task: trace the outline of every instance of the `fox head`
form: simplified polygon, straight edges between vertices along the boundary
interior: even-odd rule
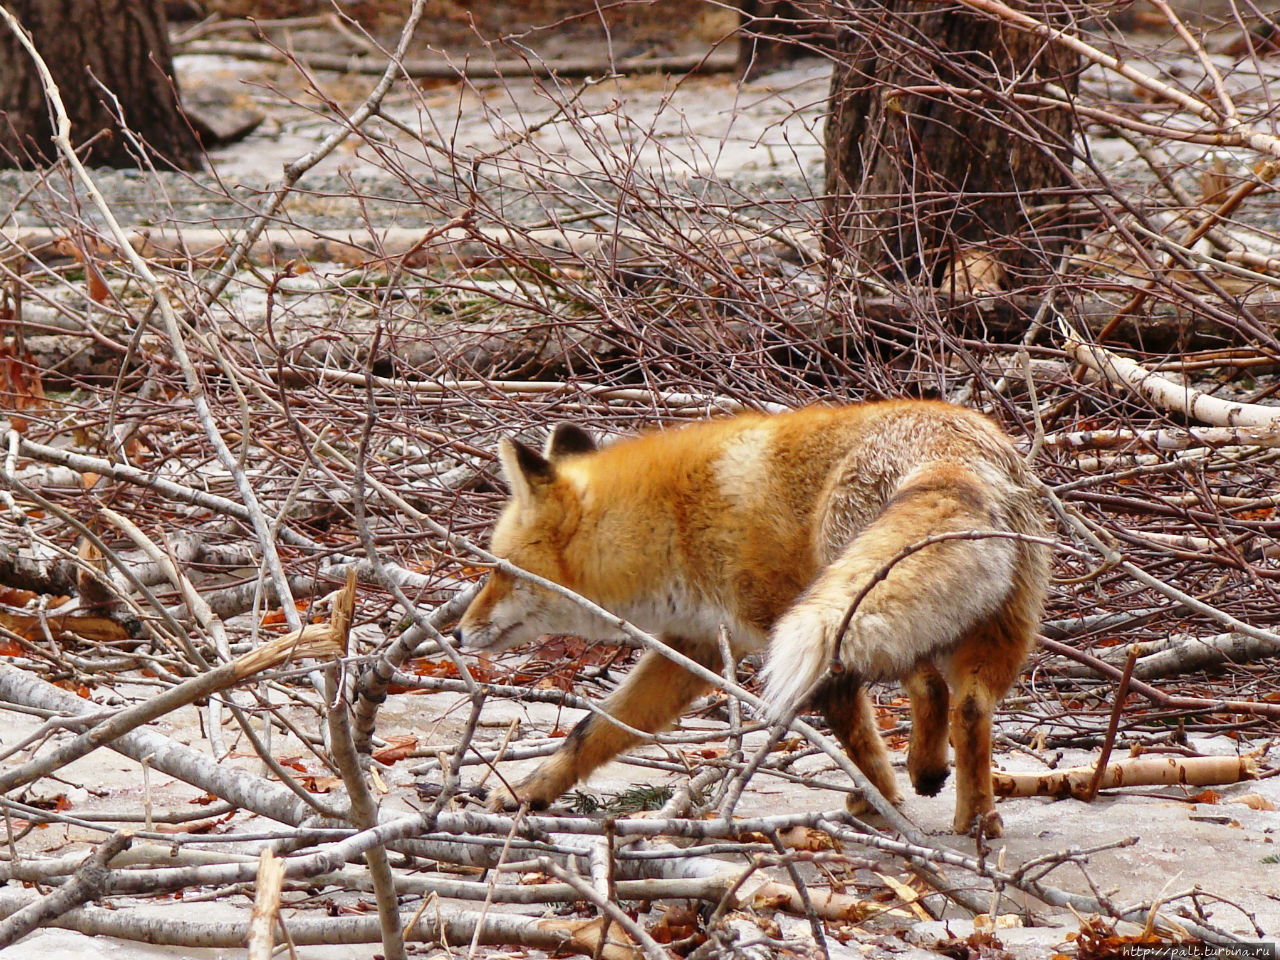
[[[553,431],[542,454],[518,441],[504,437],[498,447],[499,460],[512,494],[492,532],[490,550],[523,570],[578,591],[582,585],[565,553],[581,519],[581,495],[578,487],[558,469],[566,458],[590,453],[597,448],[589,435],[572,424],[559,424]],[[603,624],[577,604],[519,577],[495,569],[464,614],[453,635],[467,649],[501,651],[549,632],[563,632],[600,637]]]

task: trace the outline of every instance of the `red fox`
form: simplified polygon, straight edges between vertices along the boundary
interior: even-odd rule
[[[981,414],[940,402],[903,400],[805,409],[774,415],[749,413],[641,435],[598,448],[585,432],[571,424],[555,427],[542,453],[504,437],[498,453],[512,495],[492,533],[492,551],[523,569],[572,589],[713,669],[720,670],[719,630],[727,627],[735,657],[769,648],[764,697],[781,713],[808,692],[859,769],[895,804],[901,799],[864,683],[899,678],[909,695],[913,719],[907,769],[916,792],[934,796],[948,777],[948,727],[957,760],[956,832],[1002,832],[994,810],[990,766],[991,713],[1016,678],[1033,642],[1049,574],[1043,507],[1020,457],[1000,430]],[[454,635],[470,650],[501,650],[554,631],[611,640],[611,628],[572,602],[520,578],[495,571],[465,613]],[[542,808],[638,739],[597,714],[581,720],[559,750],[525,781],[490,798],[498,810],[523,801]],[[603,705],[608,714],[632,728],[655,733],[671,723],[705,687],[703,681],[651,650]],[[862,596],[842,635],[836,636],[850,608]],[[922,539],[953,533],[916,549]]]

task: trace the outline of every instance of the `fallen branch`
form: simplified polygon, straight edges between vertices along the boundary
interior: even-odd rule
[[[1097,430],[1061,432],[1046,435],[1043,442],[1046,447],[1067,450],[1091,450],[1127,448],[1149,449],[1159,451],[1182,451],[1200,447],[1216,448],[1226,446],[1255,447],[1270,448],[1280,446],[1280,433],[1268,425],[1256,426],[1228,426],[1179,428],[1175,427],[1140,430],[1110,428]]]
[[[1261,702],[1190,697],[1169,694],[1135,677],[1130,680],[1130,689],[1140,694],[1158,706],[1183,711],[1214,712],[1232,713],[1280,718],[1280,704]],[[1122,668],[1083,651],[1045,636],[1040,636],[1040,643],[1044,648],[1089,667],[1097,676],[1118,679],[1122,673]],[[1274,645],[1265,640],[1258,641],[1270,645],[1274,650]]]
[[[1233,632],[1205,637],[1176,636],[1134,645],[1139,648],[1139,658],[1132,673],[1135,678],[1153,680],[1228,665],[1249,663],[1276,656],[1275,647],[1269,643]],[[1081,677],[1097,677],[1095,666],[1068,661],[1064,658],[1056,658],[1044,665],[1060,676]],[[1098,660],[1116,667],[1123,667],[1123,662],[1103,656]]]
[[[1108,763],[1099,782],[1099,790],[1138,786],[1200,786],[1235,783],[1255,778],[1257,774],[1256,762],[1246,757],[1141,757]],[[1035,774],[1009,773],[993,773],[993,784],[996,795],[1007,797],[1030,797],[1034,796],[1086,798],[1097,767],[1091,765]]]
[[[0,582],[9,588],[44,594],[69,595],[77,593],[77,570],[75,564],[68,560],[51,560],[41,561],[17,555],[8,545],[0,543]]]
[[[257,493],[245,474],[240,462],[227,444],[217,423],[202,381],[192,365],[184,337],[183,325],[172,302],[169,289],[147,262],[132,249],[122,228],[94,179],[90,175],[71,144],[71,122],[56,82],[41,54],[13,15],[0,5],[0,19],[4,20],[33,63],[55,122],[52,140],[106,223],[120,250],[148,291],[166,330],[173,358],[181,368],[194,411],[221,464],[235,479],[237,489],[252,521],[266,572],[274,583],[287,621],[295,628],[302,626],[289,594],[288,583],[276,548],[273,530],[260,506]],[[421,0],[416,0],[415,10],[420,10]]]
[[[151,489],[161,496],[247,522],[251,521],[251,512],[240,503],[203,490],[171,481],[151,470],[54,447],[31,442],[13,432],[20,454],[34,459],[63,466],[79,473],[91,473]],[[347,569],[355,569],[359,580],[378,580],[369,562],[356,556],[335,552],[331,547],[301,534],[288,525],[280,525],[276,531],[279,539],[286,543],[326,556],[332,565],[323,571],[334,576],[345,576]],[[424,604],[451,586],[449,581],[439,576],[429,577],[390,563],[383,563],[382,569],[393,572],[397,582],[418,592]],[[273,582],[267,582],[261,588],[279,604],[284,602],[273,590]],[[307,578],[288,578],[303,584],[309,593],[315,590],[314,581]]]
[[[1063,344],[1064,349],[1086,367],[1103,376],[1115,385],[1127,388],[1160,408],[1182,414],[1213,426],[1261,428],[1275,433],[1280,421],[1280,408],[1223,400],[1150,371],[1133,361],[1119,356],[1099,346],[1068,339]]]
[[[284,860],[275,856],[269,848],[261,853],[255,887],[255,898],[248,928],[248,960],[271,960],[275,942],[274,930],[278,920],[281,890],[284,877]]]
[[[122,832],[111,836],[97,850],[84,860],[69,882],[56,891],[38,899],[9,914],[0,924],[0,950],[6,948],[41,925],[46,925],[75,908],[102,895],[110,861],[130,845],[132,838],[130,834]]]
[[[650,883],[653,894],[665,890],[667,898],[699,898],[714,903],[726,902],[730,909],[779,909],[796,916],[805,916],[811,907],[816,916],[833,921],[860,921],[894,909],[881,902],[834,891],[813,889],[802,892],[797,885],[777,881],[764,871],[754,870],[744,881],[741,863],[728,863],[710,856],[684,854],[673,844],[659,839],[630,848],[648,853],[669,848],[672,854],[670,860],[650,861],[659,875],[643,881],[618,881],[617,896],[636,900]],[[750,840],[752,831],[745,831],[738,838]],[[744,854],[754,851],[745,842],[741,848]],[[825,834],[818,833],[821,840],[831,844]],[[773,845],[761,843],[761,848],[767,849]],[[804,901],[806,892],[810,901],[807,907]],[[800,827],[809,832],[813,828]]]
[[[465,943],[475,935],[479,944],[514,945],[555,952],[576,951],[591,956],[599,942],[600,919],[584,920],[532,917],[513,914],[483,914],[476,912],[453,912],[442,910],[427,910],[418,918],[411,911],[400,915],[409,940],[428,943]],[[65,913],[47,925],[95,936],[107,936],[151,944],[196,948],[244,949],[248,934],[248,920],[223,923],[203,922],[167,916],[146,916],[134,911],[108,910],[82,907]],[[322,919],[292,918],[287,926],[291,942],[299,946],[379,943],[382,936],[378,918],[374,916]],[[33,901],[37,895],[29,891],[7,891],[0,899],[0,913],[7,913]],[[190,907],[174,908],[189,915]]]
[[[1232,628],[1242,634],[1272,645],[1275,649],[1280,650],[1280,635],[1251,625],[1147,572],[1121,555],[1110,542],[1095,532],[1090,523],[1071,506],[1063,503],[1053,490],[1042,484],[1041,490],[1054,516],[1080,541],[1099,554],[1109,566],[1119,569],[1132,578],[1184,607]]]
[[[137,621],[128,610],[117,615],[113,614],[84,613],[80,611],[67,613],[43,612],[29,614],[0,611],[0,627],[20,636],[26,637],[43,635],[46,630],[54,640],[73,637],[101,643],[116,643],[138,637]]]
[[[630,917],[608,896],[609,890],[599,891],[584,879],[566,870],[548,858],[540,858],[539,863],[544,871],[550,873],[573,888],[584,900],[594,905],[600,911],[601,939],[605,938],[611,926],[616,924],[628,935],[628,941],[605,940],[602,955],[621,960],[667,960],[669,955],[638,922]]]
[[[330,623],[310,625],[270,641],[231,662],[189,679],[163,693],[118,713],[44,756],[0,774],[0,794],[38,779],[166,714],[291,660],[312,657],[329,659],[346,655],[344,641],[354,606],[354,581],[353,577],[335,602]],[[11,672],[13,668],[1,668],[0,674]]]
[[[326,714],[330,757],[338,769],[349,799],[350,806],[348,818],[357,829],[368,829],[378,823],[378,805],[365,778],[352,736],[351,716],[343,695],[342,673],[336,664],[325,670],[325,694],[334,702]],[[403,960],[406,956],[392,873],[385,848],[379,845],[366,850],[364,856],[373,886],[382,929],[382,955],[388,960]],[[333,630],[336,639],[340,635],[343,652],[348,648],[351,619],[354,609],[356,572],[348,569],[345,588],[334,605]]]
[[[1120,717],[1122,713],[1138,652],[1136,647],[1131,645],[1116,691],[1099,759],[1095,765],[1094,772],[1079,798],[1091,803],[1102,785],[1114,744]]]
[[[406,58],[398,64],[404,75],[414,79],[472,80],[483,79],[508,79],[518,77],[580,77],[614,74],[663,72],[675,74],[727,72],[738,69],[739,57],[735,49],[725,52],[716,50],[690,55],[659,57],[594,58],[588,57],[543,59],[535,58],[491,60],[471,57],[458,61],[445,57]],[[361,54],[335,54],[313,51],[287,53],[269,44],[226,40],[220,41],[192,41],[181,47],[180,54],[226,56],[263,62],[294,63],[306,71],[327,70],[350,74],[382,75],[386,68],[385,59]]]

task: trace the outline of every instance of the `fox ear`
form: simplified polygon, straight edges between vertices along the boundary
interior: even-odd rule
[[[597,449],[595,441],[586,431],[572,423],[562,422],[555,426],[545,445],[544,457],[553,463],[566,456],[589,453]]]
[[[533,449],[517,440],[503,436],[499,443],[499,458],[506,478],[516,499],[526,502],[533,500],[539,487],[551,482],[555,476],[555,469],[553,464]]]

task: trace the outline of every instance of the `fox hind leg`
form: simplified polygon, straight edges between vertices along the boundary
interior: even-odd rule
[[[592,713],[579,722],[557,751],[532,774],[513,787],[514,794],[504,786],[490,795],[489,806],[495,810],[514,809],[521,801],[528,802],[533,809],[543,809],[596,769],[639,741],[638,736],[610,722],[600,714]],[[672,723],[705,688],[706,684],[656,651],[647,651],[619,688],[601,705],[603,710],[627,726],[649,733],[660,731]]]
[[[916,793],[925,796],[935,796],[939,791],[949,775],[948,742],[949,710],[949,693],[946,681],[932,662],[922,661],[902,681],[910,700],[912,725],[907,764],[909,776]]]
[[[831,677],[814,695],[812,707],[824,715],[834,734],[852,760],[887,800],[896,805],[902,801],[887,749],[879,732],[873,706],[864,686],[854,674],[843,673]],[[869,804],[851,793],[847,803],[850,811],[856,814],[867,812]]]
[[[992,716],[1000,701],[1016,679],[1032,640],[1032,627],[1011,611],[1006,611],[1000,618],[970,633],[957,647],[952,655],[949,670],[952,695],[951,734],[955,754],[957,798],[953,829],[958,834],[974,832],[978,818],[982,818],[986,836],[999,837],[1004,832],[999,815],[995,812],[991,768]]]

